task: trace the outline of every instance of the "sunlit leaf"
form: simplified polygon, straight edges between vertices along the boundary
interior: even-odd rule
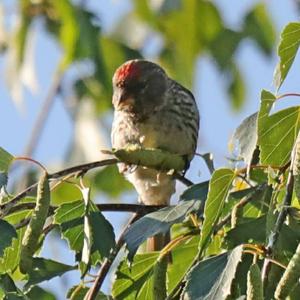
[[[300,43],[300,23],[289,23],[284,29],[281,34],[281,40],[278,49],[278,54],[280,58],[280,62],[276,68],[276,72],[274,76],[276,85],[279,90],[286,77],[294,60],[298,50]]]
[[[273,104],[276,99],[274,95],[266,91],[262,91],[261,100],[261,105],[258,117],[258,142],[260,150],[260,155],[261,163],[280,166],[285,164],[290,158],[292,149],[300,128],[299,116],[300,114],[300,107],[298,106],[285,109],[270,115],[269,114]]]
[[[208,197],[205,203],[204,214],[204,221],[202,227],[201,233],[200,248],[202,249],[206,244],[213,230],[213,227],[218,219],[220,215],[226,199],[233,180],[235,176],[233,171],[229,169],[219,169],[214,172],[210,181],[209,188]]]
[[[9,171],[8,170],[10,166],[14,159],[14,156],[9,153],[1,147],[0,148],[0,171],[5,173]]]

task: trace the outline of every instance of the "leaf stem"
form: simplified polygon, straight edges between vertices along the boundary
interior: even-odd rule
[[[41,163],[36,160],[29,157],[23,156],[18,156],[14,158],[14,161],[19,160],[23,160],[31,162],[37,165],[41,168],[46,172],[47,172],[47,170]]]

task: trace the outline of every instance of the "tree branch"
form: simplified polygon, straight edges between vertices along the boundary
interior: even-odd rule
[[[135,213],[124,228],[118,239],[115,249],[112,252],[108,258],[106,258],[101,267],[98,273],[93,285],[88,292],[85,297],[84,300],[92,300],[96,299],[98,293],[109,270],[117,255],[122,247],[124,243],[123,237],[124,237],[125,232],[130,226],[133,223],[141,217],[141,215],[136,214]]]
[[[49,179],[58,179],[65,176],[75,173],[85,173],[90,170],[96,168],[116,164],[120,161],[115,158],[111,158],[113,159],[109,159],[88,163],[79,165],[64,169],[55,173],[49,174]],[[27,196],[33,189],[37,187],[37,183],[35,183],[19,193],[13,198],[8,202],[0,205],[0,217],[7,215],[11,210],[13,206],[17,203],[23,198]],[[188,186],[192,185],[194,183],[177,173],[173,175],[175,179],[179,180],[184,184]],[[130,208],[128,211],[132,211]]]
[[[83,164],[65,169],[51,174],[49,174],[49,178],[56,179],[57,179],[70,174],[80,172],[84,172],[84,173],[94,168],[110,165],[118,163],[118,159],[109,159],[105,160]],[[37,187],[37,183],[35,183],[30,186],[18,194],[8,202],[1,205],[0,204],[0,208],[1,212],[0,217],[2,217],[8,213],[14,205],[29,194],[33,189]]]

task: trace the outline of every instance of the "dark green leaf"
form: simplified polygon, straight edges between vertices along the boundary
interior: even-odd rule
[[[191,269],[186,279],[187,283],[183,292],[184,294],[183,298],[187,300],[189,299],[198,300],[202,299],[213,300],[217,299],[219,300],[226,299],[227,296],[230,295],[232,282],[235,276],[237,267],[242,257],[242,245],[233,250],[211,258],[201,261]]]
[[[255,243],[260,244],[265,242],[266,236],[266,217],[265,216],[255,219],[250,219],[247,223],[246,221],[234,228],[230,230],[226,233],[225,239],[225,243],[229,249],[231,249],[238,245],[245,243]]]
[[[226,199],[233,180],[235,176],[234,172],[232,170],[223,168],[225,169],[219,169],[214,172],[210,181],[209,190],[207,199],[205,203],[204,214],[204,220],[201,232],[200,248],[203,248],[206,244],[213,230],[213,227],[217,221],[220,215]]]
[[[34,285],[44,281],[52,279],[53,277],[60,276],[69,271],[74,270],[78,267],[72,266],[60,263],[59,262],[48,259],[40,258],[33,258],[33,268],[28,274],[28,281],[25,286],[25,289],[27,289]]]
[[[285,79],[294,60],[298,50],[300,43],[300,23],[289,23],[284,29],[281,34],[281,40],[278,49],[278,54],[280,58],[280,61],[276,69],[275,78],[277,88],[279,89]]]
[[[14,282],[11,277],[7,274],[4,274],[0,275],[0,287],[3,291],[8,292],[17,292],[18,290]]]
[[[5,221],[0,219],[0,233],[1,231],[0,240],[0,257],[3,256],[4,252],[4,249],[10,246],[12,243],[13,238],[17,238],[17,234],[16,231],[12,225]]]
[[[201,203],[198,201],[185,201],[180,203],[174,207],[167,207],[155,212],[148,214],[140,219],[136,222],[125,232],[124,237],[124,241],[126,242],[127,248],[129,251],[128,257],[131,261],[137,249],[147,238],[155,235],[159,233],[166,233],[170,228],[173,224],[181,222],[184,220],[185,216],[192,212],[198,211]]]
[[[115,244],[115,237],[113,227],[103,215],[101,212],[90,212],[92,213],[88,216],[89,220],[89,223],[91,227],[92,240],[92,244],[91,253],[97,252],[101,255],[102,259],[104,257],[108,257],[109,254],[111,249],[114,248]]]
[[[43,289],[38,286],[33,286],[27,294],[26,292],[26,296],[31,300],[56,300],[56,297],[51,293]]]

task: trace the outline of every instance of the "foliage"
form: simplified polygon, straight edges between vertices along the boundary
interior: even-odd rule
[[[0,299],[55,299],[54,295],[40,287],[41,283],[77,269],[81,275],[76,286],[70,287],[65,299],[157,299],[153,292],[159,271],[168,278],[162,282],[169,299],[236,299],[246,297],[250,299],[289,297],[296,300],[300,288],[299,277],[300,210],[299,205],[299,152],[300,106],[289,107],[273,112],[273,108],[278,100],[289,96],[262,90],[258,110],[243,121],[234,134],[232,143],[237,145],[233,152],[234,162],[230,167],[213,170],[211,162],[209,167],[213,172],[209,181],[192,184],[183,191],[177,204],[169,207],[156,207],[130,206],[119,203],[112,204],[112,210],[122,209],[137,212],[137,220],[127,226],[120,239],[116,240],[115,229],[104,215],[103,203],[94,203],[98,192],[115,197],[131,188],[116,171],[114,159],[100,161],[103,168],[91,174],[85,173],[101,165],[93,163],[67,168],[55,173],[45,173],[46,168],[33,159],[15,156],[0,148],[0,272]],[[161,0],[161,5],[155,7],[145,0],[135,0],[131,11],[126,14],[112,33],[103,32],[96,14],[85,7],[67,0],[57,1],[20,1],[20,22],[12,42],[0,49],[5,52],[14,47],[17,71],[24,65],[26,44],[35,20],[43,20],[44,28],[63,49],[57,71],[60,76],[65,75],[72,66],[88,61],[93,65],[89,74],[81,75],[72,82],[77,105],[90,100],[95,115],[105,118],[110,113],[111,76],[116,66],[128,59],[141,57],[148,35],[161,37],[163,42],[155,57],[175,78],[187,86],[191,86],[197,59],[206,54],[211,56],[220,70],[228,79],[227,86],[233,108],[238,109],[244,104],[245,84],[234,56],[241,42],[247,38],[252,39],[266,56],[271,55],[275,37],[272,23],[263,4],[256,4],[244,17],[239,30],[227,27],[218,8],[213,2],[204,0],[178,1]],[[164,151],[152,149],[139,149],[133,154],[127,149],[118,149],[113,153],[122,162],[142,164],[160,170],[168,169],[187,184],[180,172],[184,166],[184,158]],[[290,23],[283,29],[278,49],[279,61],[276,74],[276,89],[280,89],[287,77],[300,45],[299,23]],[[35,174],[40,181],[20,192],[14,191],[10,194],[6,191],[13,164],[19,159],[31,161],[43,169],[43,175]],[[49,232],[59,232],[74,259],[73,265],[40,256]],[[161,252],[144,253],[137,252],[147,238],[171,230],[171,240]],[[114,261],[117,265],[110,295],[106,295],[99,289]],[[133,43],[131,34],[133,26],[144,26],[148,33]],[[166,268],[157,268],[168,257],[173,257]],[[100,268],[99,274],[89,279],[95,268]],[[64,89],[60,81],[58,91]],[[120,259],[115,259],[120,251]]]

